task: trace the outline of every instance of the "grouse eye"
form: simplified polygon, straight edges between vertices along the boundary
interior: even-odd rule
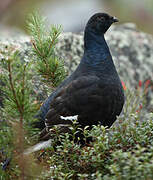
[[[103,17],[101,17],[101,21],[105,21],[105,18]]]
[[[98,21],[102,21],[101,22],[105,21],[105,18],[103,17],[98,17]]]

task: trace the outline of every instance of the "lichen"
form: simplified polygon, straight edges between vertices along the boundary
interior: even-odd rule
[[[124,83],[132,88],[136,87],[140,80],[144,84],[146,80],[150,80],[151,84],[153,81],[153,37],[150,35],[145,33],[138,30],[135,24],[129,23],[114,26],[107,32],[105,36],[111,51],[114,62],[121,79]],[[81,58],[83,55],[83,33],[78,34],[74,34],[70,32],[66,33],[62,33],[59,38],[59,41],[57,45],[56,50],[57,55],[64,59],[66,68],[70,75],[74,71],[79,63]],[[29,61],[32,59],[32,55],[30,39],[29,37],[24,35],[17,36],[8,38],[0,38],[0,52],[5,53],[10,46],[19,50],[20,50],[21,59],[24,60]],[[37,89],[42,88],[39,94],[43,93],[43,86],[41,87],[38,77],[33,79],[37,79]],[[150,100],[153,99],[153,94],[151,89],[149,92],[150,105],[151,104],[153,108],[153,101]],[[0,53],[0,62],[4,58],[2,53]]]

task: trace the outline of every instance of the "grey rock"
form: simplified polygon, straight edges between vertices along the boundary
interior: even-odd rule
[[[107,32],[105,36],[110,48],[113,58],[115,64],[122,81],[124,82],[127,87],[134,88],[140,84],[139,82],[141,81],[144,87],[148,79],[153,86],[153,36],[145,33],[138,30],[135,24],[129,23],[124,24],[111,26],[113,27]],[[69,32],[68,33],[64,33],[60,35],[58,45],[57,43],[56,51],[57,55],[61,57],[65,62],[65,66],[69,73],[69,74],[73,72],[79,63],[81,58],[83,54],[83,33],[76,34]],[[19,50],[21,55],[21,59],[28,61],[32,60],[32,55],[30,39],[29,37],[24,35],[19,35],[21,36],[16,36],[8,38],[0,38],[0,52],[4,52],[0,54],[0,64],[3,59],[5,51],[7,51],[8,47],[12,47]],[[153,109],[153,88],[148,90],[149,93],[147,97],[149,108]],[[40,95],[42,94],[44,86],[39,82],[38,78],[34,78],[34,82],[38,81],[35,86]],[[48,97],[46,93],[42,98],[42,99]],[[2,70],[0,68],[0,73]]]
[[[131,23],[128,23],[120,25],[114,26],[107,32],[105,36],[110,48],[113,58],[115,64],[118,72],[121,78],[121,79],[128,88],[133,89],[137,87],[142,84],[141,90],[144,90],[147,82],[150,82],[150,87],[148,90],[147,98],[148,108],[153,111],[153,36],[145,33],[138,30],[135,24]],[[74,71],[78,64],[83,53],[83,33],[81,34],[65,33],[61,35],[60,40],[57,46],[57,54],[62,56],[70,73]]]
[[[153,80],[153,38],[151,35],[138,31],[135,25],[136,24],[128,23],[122,25],[114,26],[111,30],[106,33],[106,41],[108,42],[113,58],[115,64],[120,75],[122,80],[126,83],[130,85],[134,85],[138,84],[139,80],[144,81],[148,79]],[[83,53],[83,38],[82,34],[65,33],[60,36],[60,40],[57,46],[57,54],[64,58],[67,67],[70,73],[75,70],[75,69],[78,64]]]

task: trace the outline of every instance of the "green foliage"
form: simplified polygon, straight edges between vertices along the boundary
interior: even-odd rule
[[[69,135],[67,134],[65,138],[61,138],[61,145],[57,147],[57,150],[53,152],[50,148],[46,151],[46,155],[48,159],[47,163],[50,164],[50,168],[49,172],[45,172],[44,179],[46,179],[51,176],[54,179],[116,179],[114,180],[123,179],[127,180],[132,179],[153,179],[153,144],[152,140],[153,134],[153,121],[152,123],[153,114],[150,114],[150,118],[147,119],[146,122],[140,122],[136,123],[135,131],[133,133],[133,129],[134,129],[128,121],[124,123],[120,123],[120,127],[125,128],[125,123],[127,127],[124,131],[124,134],[120,134],[120,137],[115,135],[119,133],[117,127],[113,129],[107,131],[104,127],[98,126],[94,126],[92,130],[88,132],[91,137],[91,134],[94,138],[94,142],[90,144],[90,146],[81,147],[69,140]],[[131,137],[125,138],[127,134],[131,134]],[[111,131],[111,137],[109,132],[109,131]]]
[[[52,25],[50,29],[51,30],[47,30],[45,26],[45,19],[38,14],[37,13],[33,13],[30,17],[29,15],[29,19],[27,22],[30,35],[31,33],[32,39],[31,41],[33,45],[33,52],[35,56],[36,60],[36,67],[38,72],[41,76],[42,77],[44,82],[49,83],[47,84],[51,87],[55,87],[64,79],[66,75],[66,71],[64,69],[64,65],[63,60],[62,60],[58,57],[55,54],[55,45],[56,45],[58,41],[58,37],[61,31],[61,26],[56,26]]]
[[[6,58],[4,62],[3,60],[3,67],[5,70],[5,74],[1,74],[1,79],[5,85],[2,89],[6,97],[4,102],[4,113],[6,117],[4,118],[8,118],[11,120],[22,117],[27,119],[26,122],[28,122],[30,117],[33,116],[30,114],[35,112],[36,108],[35,109],[34,99],[31,94],[32,94],[32,90],[31,75],[29,72],[30,67],[30,63],[22,62],[19,57],[19,52],[15,51],[12,55],[11,54],[7,60]]]
[[[137,146],[136,149],[130,152],[122,152],[121,150],[113,152],[112,155],[112,164],[107,168],[110,170],[110,174],[104,176],[104,179],[110,179],[110,178],[114,180],[123,179],[132,180],[136,180],[153,179],[153,161],[152,157],[153,151],[153,146],[149,146],[146,148],[141,147],[143,146]]]
[[[30,134],[30,128],[28,128],[29,122],[32,122],[34,113],[36,112],[36,104],[34,104],[34,99],[32,96],[32,92],[31,75],[29,72],[30,67],[30,63],[24,62],[20,60],[19,56],[19,52],[15,51],[10,51],[7,58],[2,62],[2,66],[5,73],[1,74],[1,80],[6,85],[2,87],[2,91],[4,92],[5,98],[3,102],[4,106],[1,110],[1,118],[3,119],[2,126],[0,131],[1,137],[0,143],[2,148],[4,149],[4,153],[6,153],[6,157],[2,156],[2,162],[5,162],[6,159],[12,157],[11,165],[12,165],[10,172],[14,171],[14,175],[22,178],[25,173],[25,168],[28,173],[29,171],[26,166],[28,161],[23,157],[23,153],[27,137],[23,131],[28,130]],[[2,171],[3,176],[6,178],[7,174]],[[16,169],[15,164],[18,164],[19,169]]]
[[[31,16],[31,20],[29,23],[29,28],[31,31],[32,36],[33,52],[37,61],[25,61],[20,59],[20,52],[16,51],[13,47],[8,48],[6,52],[1,52],[4,57],[3,61],[0,64],[4,72],[0,74],[0,78],[4,85],[1,90],[3,93],[4,98],[3,103],[4,107],[0,109],[1,116],[1,120],[0,124],[1,126],[0,133],[1,137],[0,142],[1,151],[0,156],[0,161],[3,166],[5,161],[5,159],[12,157],[11,164],[6,168],[6,172],[0,169],[0,179],[20,179],[37,177],[43,168],[39,169],[39,164],[36,164],[33,157],[24,156],[23,152],[26,144],[30,144],[32,140],[31,140],[30,136],[35,134],[35,132],[29,125],[33,122],[34,118],[33,117],[36,112],[38,108],[37,102],[34,95],[34,90],[32,82],[32,78],[35,74],[37,68],[39,74],[44,78],[41,78],[51,86],[55,87],[66,76],[65,71],[63,66],[63,62],[55,55],[54,50],[60,31],[60,29],[53,26],[48,33],[44,28],[43,23],[43,19],[35,14]],[[35,135],[32,139],[36,139]]]
[[[84,133],[85,137],[93,137],[94,141],[89,145],[82,147],[74,142],[73,140],[70,140],[70,135],[68,134],[60,136],[61,144],[57,146],[55,151],[52,147],[45,151],[42,157],[42,161],[46,159],[47,166],[50,166],[50,170],[43,173],[44,180],[51,176],[54,179],[103,179],[105,180],[112,179],[116,180],[121,179],[129,180],[140,179],[144,180],[153,178],[153,140],[152,142],[153,134],[153,113],[148,114],[145,119],[141,119],[141,115],[144,113],[143,110],[137,111],[139,107],[139,101],[140,103],[144,102],[142,95],[138,101],[135,95],[139,93],[139,90],[131,92],[127,89],[127,102],[123,110],[123,114],[119,117],[116,123],[110,129],[106,129],[102,126],[93,126],[92,130],[84,129]],[[76,129],[74,125],[73,138],[74,140]],[[135,112],[133,111],[135,106]],[[133,107],[130,105],[133,104]],[[132,103],[134,102],[138,104]]]

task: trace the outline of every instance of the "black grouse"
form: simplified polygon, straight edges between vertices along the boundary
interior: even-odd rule
[[[41,135],[43,140],[45,136],[53,125],[62,125],[71,124],[71,120],[66,120],[62,117],[73,116],[77,115],[77,120],[81,127],[96,125],[99,123],[104,126],[110,127],[114,122],[121,111],[124,103],[124,94],[120,79],[114,65],[110,51],[104,37],[105,32],[108,30],[112,23],[119,21],[115,18],[105,13],[95,13],[89,20],[86,26],[84,34],[84,54],[79,65],[75,71],[65,80],[61,84],[49,97],[42,106],[37,117],[41,120],[35,124],[35,127],[38,127],[42,129],[45,128]]]

